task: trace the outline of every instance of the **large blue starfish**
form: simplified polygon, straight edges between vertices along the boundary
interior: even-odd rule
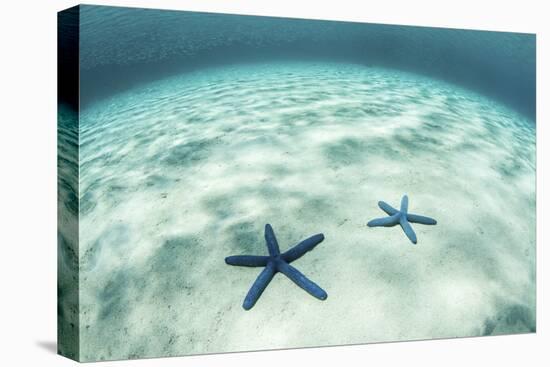
[[[409,222],[430,225],[434,225],[438,222],[434,219],[424,216],[408,213],[408,199],[407,195],[403,195],[401,202],[401,207],[399,211],[383,201],[379,201],[378,206],[389,215],[389,217],[379,218],[371,220],[366,224],[370,227],[382,226],[389,227],[399,224],[409,239],[415,244],[417,243],[417,238],[415,233]]]
[[[230,265],[253,267],[266,267],[259,275],[246,296],[243,305],[244,310],[252,308],[273,277],[278,272],[283,273],[295,283],[313,296],[324,301],[327,297],[327,293],[316,284],[307,278],[289,263],[301,257],[307,252],[311,250],[318,244],[324,240],[324,234],[317,234],[306,239],[282,254],[280,252],[277,240],[270,224],[266,224],[265,229],[265,238],[268,248],[269,256],[263,256],[241,255],[226,257],[225,262]]]

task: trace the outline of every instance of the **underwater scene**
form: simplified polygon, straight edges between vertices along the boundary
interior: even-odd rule
[[[523,333],[536,331],[535,34],[526,34],[81,5],[71,10],[61,27],[60,50],[75,57],[58,61],[73,77],[60,78],[58,139],[59,201],[58,218],[59,290],[59,352],[74,359],[89,361]]]

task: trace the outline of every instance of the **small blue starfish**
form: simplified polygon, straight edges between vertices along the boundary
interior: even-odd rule
[[[296,260],[312,249],[318,244],[324,240],[324,234],[317,234],[306,239],[282,254],[280,252],[277,240],[270,224],[265,224],[265,238],[270,256],[262,256],[242,255],[226,257],[225,262],[230,265],[253,267],[266,267],[259,275],[246,296],[242,307],[246,310],[251,309],[259,298],[273,277],[278,272],[283,273],[295,283],[313,296],[324,301],[327,297],[327,293],[316,284],[307,278],[295,268],[288,264]]]
[[[378,206],[389,215],[389,217],[379,218],[371,220],[366,224],[370,227],[382,226],[389,227],[399,224],[409,239],[415,244],[417,243],[417,237],[409,222],[430,225],[434,225],[438,222],[434,219],[424,216],[408,213],[408,199],[407,195],[403,195],[401,202],[401,207],[399,211],[383,201],[379,201]]]

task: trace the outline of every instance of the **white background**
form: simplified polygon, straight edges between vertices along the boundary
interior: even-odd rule
[[[55,354],[56,325],[56,12],[77,3],[62,0],[28,1],[2,2],[0,13],[0,244],[0,366],[66,366],[76,364]],[[538,214],[537,259],[538,267],[537,334],[526,335],[399,343],[201,356],[120,362],[105,362],[102,366],[261,366],[282,365],[383,365],[462,366],[467,365],[550,366],[550,328],[548,314],[548,286],[546,266],[550,266],[548,252],[543,248],[548,237],[548,195],[545,190],[548,179],[548,133],[549,101],[549,27],[545,24],[545,1],[422,1],[367,0],[361,1],[336,0],[332,1],[281,0],[257,1],[177,1],[173,0],[99,1],[95,4],[153,7],[159,8],[373,22],[537,33],[537,210]]]

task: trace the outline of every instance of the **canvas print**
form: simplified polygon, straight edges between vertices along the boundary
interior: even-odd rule
[[[130,8],[82,5],[58,13],[58,348],[61,355],[80,361],[110,360],[523,333],[536,332],[535,62],[536,38],[533,34]]]

